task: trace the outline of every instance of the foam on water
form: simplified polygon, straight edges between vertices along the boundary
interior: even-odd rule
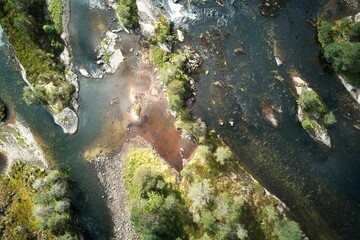
[[[176,3],[172,0],[168,0],[168,4],[169,10],[168,12],[172,21],[177,21],[189,19],[195,19],[196,17],[197,16],[187,9],[181,4]]]
[[[90,8],[94,8],[103,9],[105,8],[105,4],[103,0],[85,0],[86,4],[88,4]]]

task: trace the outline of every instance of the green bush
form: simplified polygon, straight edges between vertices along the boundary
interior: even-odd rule
[[[326,112],[326,110],[325,106],[321,101],[319,97],[315,91],[311,90],[304,90],[300,95],[299,99],[299,103],[303,110],[309,113],[320,114],[322,114]]]
[[[323,120],[325,125],[331,125],[336,123],[337,121],[333,113],[331,112],[329,113],[324,115],[324,120]]]
[[[310,120],[307,118],[305,118],[302,122],[301,120],[302,127],[305,129],[311,129],[312,127],[311,120]]]
[[[136,3],[136,0],[119,0],[119,4],[115,12],[116,12],[116,16],[118,20],[120,25],[125,28],[131,29],[135,29],[139,26],[138,17],[138,11]]]
[[[165,51],[164,51],[158,46],[153,45],[153,46],[150,47],[150,57],[151,61],[155,66],[160,68],[164,66],[168,59],[168,57]]]
[[[49,6],[49,12],[51,20],[54,22],[54,27],[57,33],[60,34],[62,33],[62,21],[63,7],[61,1],[62,0],[51,0],[51,2]]]

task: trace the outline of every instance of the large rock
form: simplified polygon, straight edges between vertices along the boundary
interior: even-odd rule
[[[359,13],[355,15],[355,22],[357,22],[355,23],[360,22],[360,13]]]
[[[98,52],[98,59],[101,59],[97,61],[98,64],[102,64],[102,70],[106,73],[115,73],[118,67],[124,60],[124,58],[120,49],[115,48],[118,37],[119,36],[115,33],[108,31],[106,34],[106,36],[101,43],[97,50]]]
[[[53,116],[55,123],[62,127],[64,133],[69,134],[74,134],[77,130],[78,126],[78,122],[79,122],[77,114],[72,110],[69,108],[65,108],[58,114]]]
[[[153,23],[158,22],[158,18],[159,14],[161,15],[165,14],[159,8],[154,5],[153,1],[149,0],[136,0],[137,7],[138,9],[139,23],[141,30],[142,33],[145,37],[149,37],[154,34],[155,28]]]

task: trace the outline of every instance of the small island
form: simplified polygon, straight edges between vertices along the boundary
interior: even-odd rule
[[[302,127],[308,132],[313,139],[323,144],[328,147],[331,147],[331,140],[326,127],[336,123],[336,119],[333,113],[328,111],[325,105],[318,94],[311,88],[310,88],[306,82],[299,77],[292,77],[296,91],[297,97],[298,108],[297,115],[298,119],[301,123]]]

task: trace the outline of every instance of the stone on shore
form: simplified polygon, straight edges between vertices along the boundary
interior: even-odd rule
[[[83,68],[79,68],[79,71],[81,75],[87,78],[90,78],[91,76],[89,72],[85,69]]]

